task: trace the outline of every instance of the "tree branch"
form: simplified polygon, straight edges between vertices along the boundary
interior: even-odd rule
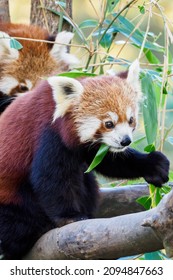
[[[144,207],[136,202],[136,199],[142,196],[150,195],[149,194],[148,188],[147,184],[143,184],[139,185],[132,185],[120,187],[110,188],[101,188],[100,191],[100,200],[98,209],[95,215],[96,218],[106,218],[118,216],[127,214],[132,213],[140,212],[145,210]]]
[[[173,194],[173,190],[167,195],[165,195],[161,202],[156,208],[143,212],[105,219],[94,219],[77,222],[50,231],[41,237],[37,242],[32,250],[28,254],[25,259],[107,259],[116,259],[125,256],[134,255],[157,250],[162,249],[164,244],[167,253],[169,257],[173,256]]]

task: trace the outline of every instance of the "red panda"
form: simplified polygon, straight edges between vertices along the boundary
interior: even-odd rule
[[[139,64],[135,61],[130,67],[126,79],[116,76],[87,77],[77,80],[71,78],[54,76],[40,82],[32,91],[19,96],[5,111],[0,119],[0,231],[1,249],[5,258],[21,258],[34,244],[39,237],[48,230],[60,225],[66,220],[76,220],[92,218],[97,205],[99,193],[97,181],[93,173],[84,173],[98,150],[102,142],[109,146],[109,150],[101,163],[96,167],[96,171],[106,176],[116,178],[132,178],[144,177],[146,181],[159,187],[168,180],[169,161],[161,152],[153,152],[149,154],[141,153],[128,147],[132,140],[132,134],[136,127],[138,115],[138,103],[141,93],[139,79]]]
[[[67,53],[66,46],[58,44],[56,43],[68,44],[74,35],[70,32],[63,31],[56,36],[52,36],[44,29],[37,26],[21,24],[5,23],[0,23],[0,91],[5,94],[0,98],[0,110],[3,111],[6,104],[8,106],[10,99],[11,101],[15,98],[7,98],[6,94],[11,96],[16,94],[25,92],[32,89],[41,78],[67,70],[73,65],[77,63],[77,57]],[[15,37],[50,41],[50,44],[36,41],[17,39],[22,44],[23,48],[19,50],[10,47],[10,37]],[[51,43],[55,41],[55,45]]]

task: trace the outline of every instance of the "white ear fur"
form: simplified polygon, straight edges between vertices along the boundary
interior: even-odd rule
[[[139,61],[136,59],[131,65],[129,68],[128,72],[127,81],[133,88],[138,89],[140,88],[139,76],[140,72],[140,68]]]
[[[70,106],[73,102],[73,100],[77,98],[83,93],[84,89],[81,83],[78,81],[74,79],[66,77],[55,76],[48,78],[48,80],[47,80],[50,85],[52,89],[53,98],[54,98],[56,104],[56,108],[54,114],[53,121],[55,121],[58,117],[62,117],[67,111]]]
[[[70,66],[73,66],[79,63],[79,61],[74,55],[67,53],[67,47],[64,45],[60,45],[63,44],[69,44],[69,43],[72,39],[74,35],[73,33],[65,31],[58,33],[55,40],[55,43],[51,51],[50,52],[53,57],[58,61],[58,60],[62,60]]]
[[[19,56],[19,51],[15,49],[10,47],[10,39],[11,39],[9,35],[7,33],[3,32],[0,31],[0,57],[2,61],[4,60],[8,62],[10,62],[12,60],[17,60]]]

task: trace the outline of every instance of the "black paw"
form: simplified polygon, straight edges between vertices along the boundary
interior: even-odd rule
[[[145,173],[143,177],[149,184],[152,184],[156,186],[156,187],[160,187],[169,180],[168,174],[169,172],[169,161],[166,157],[165,155],[164,155],[160,152],[153,152],[149,154],[148,153],[147,159]]]

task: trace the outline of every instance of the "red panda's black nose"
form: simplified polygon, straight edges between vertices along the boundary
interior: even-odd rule
[[[120,143],[123,147],[128,146],[131,142],[131,140],[129,136],[127,135],[125,135]]]

